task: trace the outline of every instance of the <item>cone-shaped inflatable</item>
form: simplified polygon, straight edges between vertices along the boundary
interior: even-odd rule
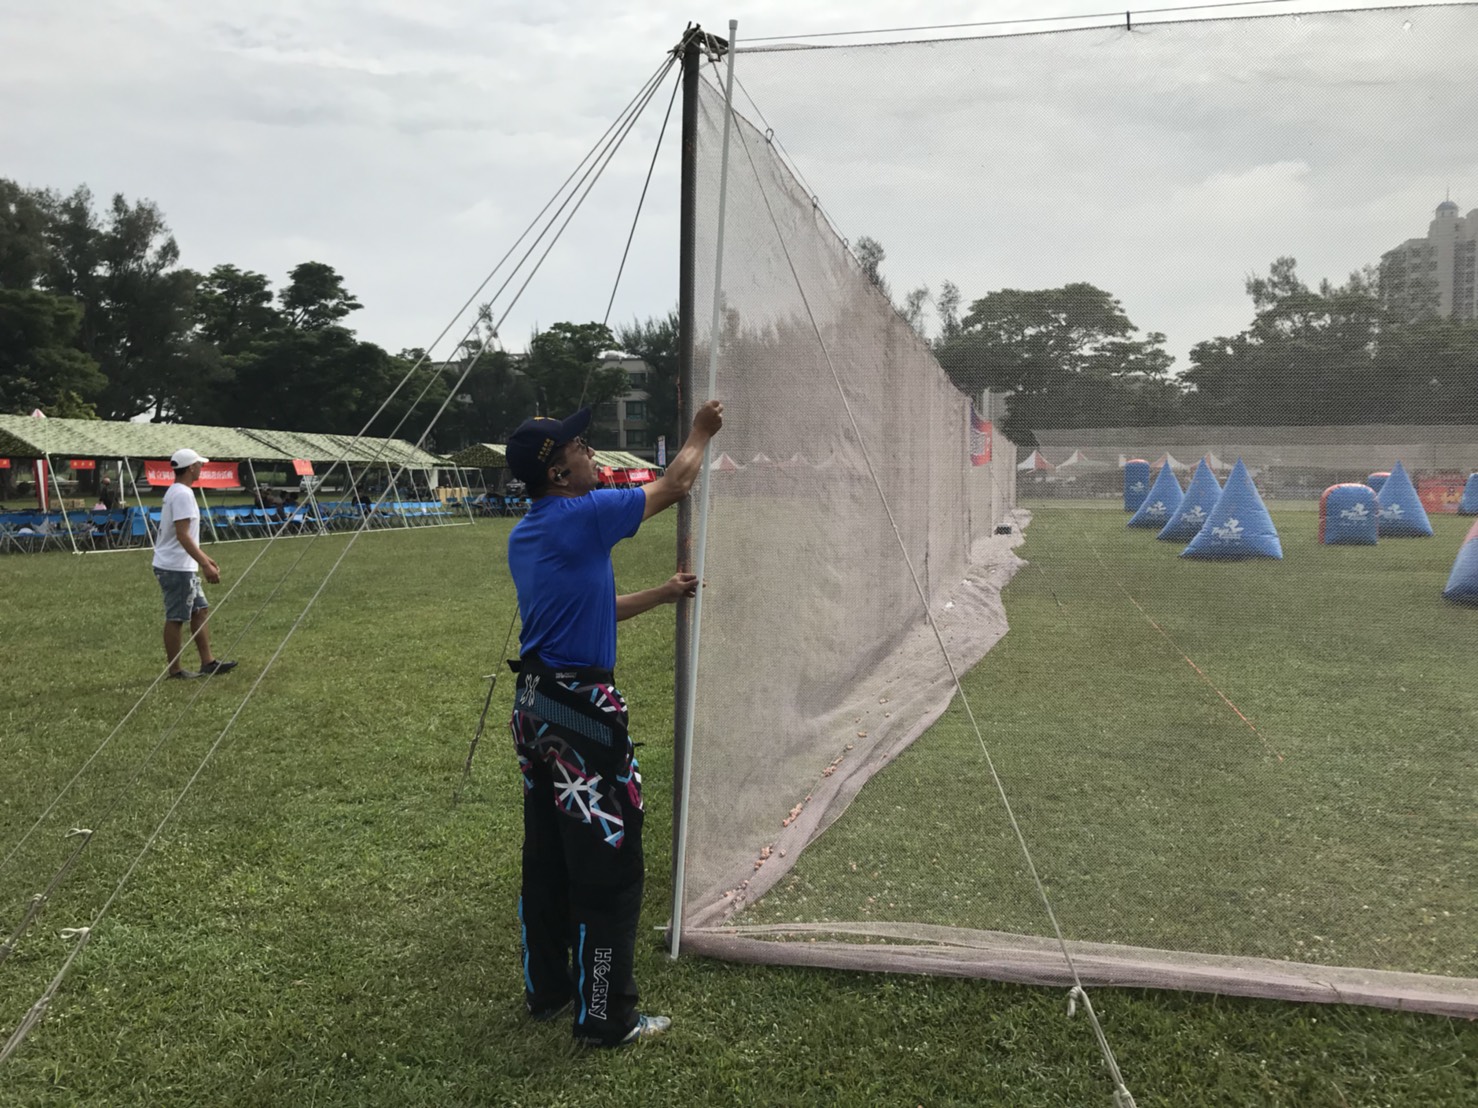
[[[1320,502],[1319,539],[1321,543],[1331,545],[1377,545],[1379,506],[1375,492],[1370,486],[1359,483],[1333,485],[1325,490]]]
[[[1458,510],[1460,514],[1469,515],[1478,515],[1478,471],[1468,476]]]
[[[1149,492],[1151,483],[1151,474],[1149,462],[1134,458],[1124,463],[1124,476],[1123,505],[1126,512],[1134,513],[1139,509]]]
[[[1140,507],[1127,523],[1128,527],[1162,529],[1181,505],[1184,494],[1169,462],[1163,464],[1153,486]]]
[[[1198,465],[1180,506],[1157,536],[1160,540],[1184,543],[1195,537],[1209,517],[1222,492],[1221,487],[1204,458]]]
[[[1390,475],[1389,471],[1379,471],[1370,474],[1367,478],[1365,483],[1378,494],[1386,481]]]
[[[1182,557],[1217,559],[1241,559],[1255,557],[1282,558],[1281,542],[1270,516],[1240,457],[1228,477],[1226,485],[1204,525],[1181,554]]]
[[[1431,537],[1434,532],[1416,489],[1401,462],[1397,461],[1379,493],[1380,513],[1378,532],[1381,537]]]
[[[1478,606],[1478,522],[1475,522],[1464,540],[1443,593],[1444,598],[1463,604]]]

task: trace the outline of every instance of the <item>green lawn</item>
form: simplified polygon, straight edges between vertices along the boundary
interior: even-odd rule
[[[1478,931],[1475,927],[1478,765],[1472,738],[1478,730],[1478,612],[1445,603],[1440,594],[1468,520],[1438,516],[1436,538],[1385,541],[1377,547],[1320,547],[1314,512],[1277,512],[1286,558],[1218,564],[1178,558],[1181,544],[1158,543],[1153,532],[1125,529],[1123,512],[1040,504],[1023,552],[1030,562],[1006,590],[1012,632],[968,677],[964,685],[1069,938],[1478,978]],[[1047,920],[985,771],[976,736],[958,706],[874,781],[774,893],[746,914],[745,921],[896,920],[1047,934]],[[1255,732],[1217,694],[1217,688],[1252,722]]]
[[[503,729],[511,683],[502,680],[473,779],[458,807],[450,803],[486,688],[479,677],[497,669],[512,609],[503,556],[507,521],[374,534],[357,543],[97,932],[42,1023],[0,1074],[0,1104],[9,1105],[836,1105],[1107,1105],[1110,1089],[1086,1023],[1066,1018],[1063,993],[978,982],[667,961],[654,933],[639,945],[639,975],[652,1008],[676,1017],[670,1036],[627,1053],[575,1052],[562,1028],[529,1025],[522,1014],[515,917],[519,823],[518,781]],[[88,923],[241,700],[347,540],[279,542],[225,604],[225,590],[262,547],[249,543],[220,548],[226,583],[214,590],[218,652],[243,662],[227,679],[158,689],[0,876],[4,932],[64,856],[68,827],[90,826],[97,835],[14,957],[0,967],[0,1032],[12,1029],[66,956],[59,929]],[[1463,1105],[1478,1091],[1478,1030],[1472,1023],[1378,1011],[1103,990],[1095,1002],[1140,1105]],[[4,857],[149,684],[159,667],[159,603],[145,551],[81,557],[60,554],[0,559],[7,647],[0,693],[0,857]],[[650,803],[647,924],[661,925],[669,897],[671,624],[662,611],[622,626],[621,680],[633,709]],[[1039,559],[1006,595],[1018,630],[1057,621],[1091,624],[1099,601],[1064,589],[1076,576]],[[622,588],[650,586],[672,571],[672,523],[663,518],[618,553]],[[1255,693],[1242,705],[1293,765],[1308,751],[1271,720]],[[1269,775],[1277,765],[1246,730],[1222,755]],[[1433,741],[1432,713],[1424,708],[1391,723],[1417,743]],[[971,681],[1003,659],[1034,660],[1015,629]],[[1028,713],[1031,673],[994,677]],[[1357,661],[1362,681],[1379,681],[1392,663],[1378,654]],[[1245,695],[1262,670],[1219,675]],[[1429,634],[1441,609],[1427,605],[1410,634]],[[1054,870],[1070,835],[1042,840]],[[1025,555],[1057,525],[1042,511]],[[1047,726],[1023,714],[1015,732],[1040,736]]]

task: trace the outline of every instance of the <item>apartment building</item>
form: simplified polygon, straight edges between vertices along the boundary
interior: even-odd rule
[[[600,355],[604,368],[615,364],[626,371],[630,387],[626,393],[612,401],[598,407],[592,416],[599,442],[612,448],[626,451],[652,461],[657,459],[657,433],[648,421],[649,383],[650,368],[644,360],[613,350]]]
[[[1466,320],[1478,319],[1478,208],[1463,216],[1457,204],[1448,199],[1438,205],[1425,238],[1413,238],[1383,254],[1380,262],[1381,296],[1386,304],[1409,318],[1431,315]]]

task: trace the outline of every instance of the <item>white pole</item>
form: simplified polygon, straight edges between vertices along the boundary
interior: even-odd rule
[[[80,554],[70,518],[60,489],[59,480],[56,475],[56,469],[48,453],[45,458],[56,496],[57,505],[60,512],[62,523],[65,528],[73,549],[74,554]]]
[[[711,483],[709,477],[709,449],[705,446],[699,476],[701,493],[695,523],[697,538],[694,569],[699,583],[693,606],[683,731],[681,735],[683,776],[679,798],[675,847],[676,855],[673,895],[670,958],[677,959],[680,950],[691,776],[693,736],[706,550],[706,531]],[[732,101],[737,20],[731,19],[728,25],[729,33],[717,230],[715,249],[715,275],[711,323],[707,399],[713,399],[715,394],[722,308],[722,280],[730,139],[733,114]]]
[[[149,519],[147,507],[144,503],[137,483],[132,459],[128,459],[128,476],[143,523],[144,532],[150,546],[154,545],[154,534],[151,520]],[[131,545],[132,534],[130,529],[129,534],[125,536]],[[127,513],[125,513],[125,523],[127,520]]]
[[[316,530],[320,533],[326,532],[327,529],[323,522],[324,514],[316,496],[316,487],[321,479],[314,475],[305,475],[308,480],[307,494],[311,515],[311,519],[314,523]],[[333,466],[331,462],[329,472],[332,472]],[[346,462],[346,472],[348,467]]]

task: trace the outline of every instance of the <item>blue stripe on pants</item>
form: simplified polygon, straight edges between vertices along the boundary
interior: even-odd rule
[[[579,943],[577,953],[577,962],[580,966],[579,992],[580,998],[580,1013],[578,1022],[584,1025],[588,1012],[585,999],[585,971],[584,948],[586,937],[586,925],[582,923],[579,928]]]

